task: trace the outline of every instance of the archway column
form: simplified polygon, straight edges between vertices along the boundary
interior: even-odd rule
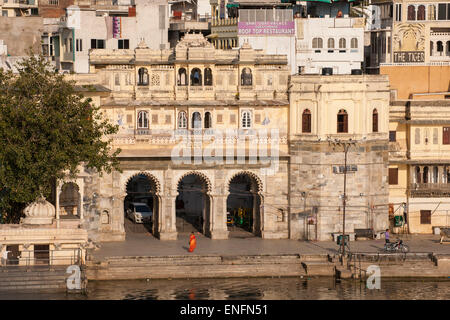
[[[227,198],[227,194],[210,194],[210,199],[211,215],[210,226],[209,230],[211,239],[228,239],[229,236],[229,232],[227,228],[226,221]]]
[[[172,195],[165,195],[160,197],[161,203],[158,211],[159,217],[159,224],[157,234],[156,236],[161,240],[177,240],[176,221],[176,205],[175,207],[176,196]]]

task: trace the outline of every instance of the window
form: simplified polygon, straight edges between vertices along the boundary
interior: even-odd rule
[[[343,109],[341,109],[338,114],[337,117],[337,132],[340,133],[348,133],[348,116],[347,112]]]
[[[351,41],[351,48],[353,49],[358,48],[358,39],[356,38],[352,38]]]
[[[421,183],[421,175],[420,168],[421,167],[417,166],[415,168],[415,183]]]
[[[339,41],[339,48],[344,49],[346,48],[346,39],[344,38],[340,38]]]
[[[91,39],[91,49],[104,49],[105,47],[105,40],[101,39]]]
[[[433,167],[433,181],[431,182],[435,183],[439,183],[439,174],[438,167],[434,166],[436,167]]]
[[[118,42],[118,49],[129,49],[129,39],[119,39]]]
[[[443,127],[443,144],[446,145],[450,144],[450,127]]]
[[[205,114],[204,123],[204,128],[207,129],[211,128],[212,126],[212,119],[211,114],[210,112],[206,112]]]
[[[312,48],[322,48],[323,46],[323,42],[322,38],[313,38],[312,43]]]
[[[187,84],[187,78],[186,69],[184,68],[180,68],[178,72],[178,78],[177,82],[178,86],[186,86]]]
[[[395,20],[397,21],[401,21],[402,19],[402,4],[396,4],[396,13]]]
[[[76,51],[79,52],[83,51],[82,46],[82,39],[76,39]]]
[[[438,20],[449,20],[450,18],[450,3],[442,3],[438,4]]]
[[[148,85],[149,83],[149,79],[148,70],[145,68],[139,68],[138,73],[138,85]]]
[[[429,170],[427,166],[426,165],[423,169],[423,183],[428,183],[428,176]]]
[[[307,109],[303,111],[302,118],[302,132],[305,133],[311,133],[311,114],[310,110]]]
[[[201,129],[202,125],[201,114],[198,112],[194,112],[192,115],[192,125],[191,127],[195,129]]]
[[[191,72],[191,86],[201,86],[202,84],[202,77],[200,69],[196,68],[194,68]]]
[[[416,128],[415,131],[415,144],[420,144],[420,128]]]
[[[241,125],[242,123],[242,128],[251,128],[251,115],[250,111],[243,111],[242,114],[242,120]]]
[[[389,185],[398,185],[398,168],[389,168]]]
[[[423,5],[419,5],[418,7],[417,16],[417,20],[425,20],[425,6]]]
[[[333,38],[329,38],[328,41],[327,46],[329,47],[327,48],[334,49],[335,45],[335,42]]]
[[[210,68],[205,68],[204,71],[204,85],[207,86],[212,86],[213,82],[212,71]]]
[[[416,10],[414,5],[409,5],[408,8],[408,13],[407,20],[411,20],[412,21],[416,20]]]
[[[420,210],[420,223],[423,224],[431,224],[431,210]]]
[[[436,20],[436,6],[433,4],[429,4],[428,7],[428,20]]]
[[[396,131],[389,131],[389,141],[392,142],[396,142]]]
[[[8,15],[8,11],[6,10],[2,10],[2,16],[7,17]]]
[[[373,110],[372,119],[372,132],[378,132],[378,114],[377,109],[375,109]]]
[[[178,128],[181,129],[187,129],[187,119],[186,112],[182,111],[178,113]]]
[[[443,51],[444,51],[443,47],[443,43],[442,41],[438,41],[437,43],[436,50],[438,53],[438,55],[443,55]]]
[[[245,68],[242,70],[241,77],[241,86],[251,86],[252,84],[252,73],[250,68]]]
[[[147,128],[149,127],[148,116],[148,112],[144,111],[140,111],[138,114],[138,128]]]

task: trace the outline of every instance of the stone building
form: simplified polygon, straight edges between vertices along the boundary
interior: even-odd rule
[[[134,50],[93,50],[90,55],[91,74],[74,76],[80,84],[99,84],[111,90],[97,100],[107,117],[120,126],[118,134],[113,137],[113,148],[121,148],[120,158],[123,171],[100,177],[92,174],[84,178],[84,217],[92,231],[91,236],[103,240],[123,240],[125,235],[124,224],[124,205],[141,197],[154,210],[153,234],[161,239],[175,239],[180,228],[181,220],[201,222],[199,230],[215,239],[227,238],[226,212],[241,208],[246,209],[250,223],[249,228],[251,232],[264,238],[288,238],[288,170],[287,149],[288,109],[287,86],[289,72],[286,57],[279,55],[267,55],[248,46],[244,46],[237,51],[216,50],[201,34],[187,34],[174,50],[151,50],[143,42]]]
[[[102,175],[84,171],[76,182],[78,188],[68,188],[82,193],[80,206],[76,208],[93,241],[124,240],[126,221],[124,213],[132,202],[147,205],[153,212],[152,234],[162,240],[176,239],[178,233],[187,231],[182,226],[189,222],[199,231],[214,239],[225,239],[236,235],[227,226],[228,213],[243,212],[246,230],[261,238],[328,239],[341,230],[342,212],[340,196],[343,192],[343,151],[330,143],[337,139],[357,141],[356,149],[349,151],[348,196],[346,232],[353,233],[355,228],[373,228],[376,232],[386,227],[388,202],[387,176],[388,116],[389,90],[387,77],[354,75],[338,76],[291,76],[285,55],[266,54],[245,44],[237,50],[217,50],[200,34],[187,34],[173,50],[151,50],[142,42],[135,50],[119,50],[97,49],[90,52],[90,73],[71,76],[110,120],[119,125],[119,132],[112,137],[113,148],[121,148],[120,159],[122,171]],[[70,213],[75,211],[74,201],[70,201]],[[61,183],[56,194],[61,197],[63,190]],[[76,194],[62,198],[78,199]],[[58,209],[61,215],[68,210]]]
[[[328,240],[331,234],[342,232],[343,218],[344,172],[344,148],[337,141],[353,141],[357,143],[348,150],[346,182],[346,233],[354,234],[354,229],[373,229],[377,234],[387,227],[387,217],[388,189],[387,182],[389,83],[386,76],[349,75],[321,76],[317,75],[298,75],[291,78],[290,91],[289,178],[290,238]]]

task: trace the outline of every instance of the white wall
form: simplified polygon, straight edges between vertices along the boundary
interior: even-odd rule
[[[301,33],[304,38],[297,38],[296,43],[296,73],[299,66],[304,66],[306,74],[315,74],[320,73],[323,67],[332,67],[334,74],[350,74],[352,69],[361,69],[361,63],[364,57],[364,28],[352,28],[353,19],[349,18],[326,18],[296,19],[296,32],[297,36]],[[317,37],[322,38],[323,44],[322,49],[312,49],[312,40]],[[346,48],[344,53],[339,52],[339,38],[346,38]],[[328,52],[328,38],[334,38],[334,48],[333,52]],[[357,49],[350,49],[352,38],[356,38],[358,42]],[[320,53],[316,53],[315,50],[320,50]],[[299,28],[303,29],[299,33]]]
[[[253,49],[261,49],[267,54],[283,54],[287,55],[289,66],[290,66],[291,74],[296,74],[295,57],[295,36],[294,35],[290,36],[239,36],[239,48],[246,42],[250,44]]]

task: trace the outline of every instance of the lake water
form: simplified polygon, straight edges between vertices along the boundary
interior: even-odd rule
[[[363,282],[348,280],[338,283],[332,278],[305,278],[255,278],[233,279],[202,279],[180,280],[157,280],[93,281],[89,282],[87,295],[61,293],[57,294],[47,293],[16,293],[0,294],[0,299],[57,299],[82,300],[86,299],[95,300],[111,299],[118,300],[170,300],[183,299],[202,300],[207,299],[220,300],[224,299],[231,300],[236,299],[263,300],[267,299],[274,300],[298,300],[309,299],[318,300],[322,299],[355,300],[387,299],[391,300],[400,299],[450,299],[450,279],[444,279],[439,281],[426,279],[420,280],[381,280],[381,289],[368,290]]]

